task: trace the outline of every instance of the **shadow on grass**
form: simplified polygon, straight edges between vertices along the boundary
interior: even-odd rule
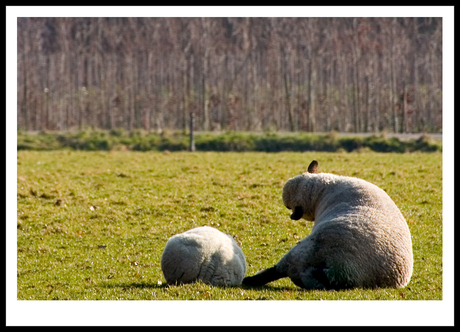
[[[289,291],[297,290],[301,290],[308,291],[308,289],[305,289],[294,286],[292,287],[282,286],[284,287],[276,286],[265,285],[261,286],[252,286],[242,285],[241,288],[249,290],[266,290],[282,292]]]
[[[160,285],[159,284],[143,282],[123,283],[109,283],[105,282],[101,284],[102,287],[109,288],[154,288],[158,289],[167,288],[168,284],[164,283]]]
[[[266,284],[267,285],[258,286],[254,286],[242,285],[241,288],[248,290],[270,291],[285,292],[299,291],[302,292],[325,292],[332,293],[347,292],[354,289],[307,289],[299,287],[298,287],[294,285],[292,287],[286,286],[273,286]],[[359,288],[355,288],[355,290],[364,290],[360,288]]]
[[[169,284],[165,283],[159,284],[143,282],[125,283],[111,283],[105,282],[100,284],[102,285],[100,286],[107,288],[154,288],[159,289],[172,287],[189,286],[194,283],[178,284]],[[237,288],[240,286],[226,286],[228,287],[220,286],[213,286],[211,287],[224,288]],[[207,285],[210,286],[212,285]]]
[[[121,283],[113,283],[103,282],[100,286],[107,288],[151,288],[160,289],[172,287],[189,286],[191,284],[180,284],[170,285],[166,283],[158,284],[145,282]],[[306,290],[301,288],[295,287],[279,287],[267,285],[259,286],[251,286],[242,285],[238,286],[211,286],[218,288],[238,288],[250,290],[250,289],[255,290],[267,290],[283,292],[285,291],[300,290]]]

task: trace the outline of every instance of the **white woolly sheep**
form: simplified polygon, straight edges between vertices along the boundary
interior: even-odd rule
[[[187,231],[183,233],[172,236],[167,242],[162,255],[161,262],[161,268],[168,284],[179,284],[195,282],[199,280],[217,286],[236,286],[241,284],[246,272],[246,261],[243,252],[234,239],[229,235],[209,226],[202,226]]]
[[[386,192],[375,185],[361,179],[325,173],[318,173],[318,163],[314,160],[310,165],[307,172],[290,179],[284,184],[282,198],[286,207],[293,210],[291,218],[295,220],[302,218],[315,222],[311,234],[294,246],[276,265],[243,280],[243,285],[260,286],[280,278],[289,277],[297,286],[308,289],[343,289],[359,287],[364,288],[390,287],[399,288],[408,284],[412,273],[413,261],[411,236],[406,222],[400,211]]]

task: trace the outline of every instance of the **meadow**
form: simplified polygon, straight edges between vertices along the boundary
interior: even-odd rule
[[[443,300],[442,244],[443,228],[442,203],[442,152],[384,153],[367,151],[359,152],[231,152],[107,151],[78,151],[63,149],[55,151],[17,151],[17,300],[402,300]],[[198,226],[209,225],[233,236],[241,246],[247,261],[247,275],[253,275],[259,270],[273,265],[295,244],[310,233],[313,224],[304,220],[293,221],[281,198],[283,184],[290,178],[303,172],[313,158],[319,161],[320,171],[362,178],[380,186],[395,202],[406,219],[412,235],[414,259],[414,270],[410,283],[403,289],[359,289],[339,291],[311,291],[298,288],[286,277],[259,288],[239,287],[216,287],[200,283],[175,286],[166,285],[160,266],[161,255],[167,240],[173,235]]]

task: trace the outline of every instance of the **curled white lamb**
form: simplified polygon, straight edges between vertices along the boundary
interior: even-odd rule
[[[399,209],[385,191],[375,185],[361,179],[325,173],[318,173],[318,163],[314,160],[310,165],[307,172],[290,179],[284,185],[282,197],[286,207],[293,210],[291,218],[295,220],[302,218],[315,222],[311,234],[298,243],[275,265],[243,280],[243,285],[260,286],[280,278],[288,277],[299,287],[311,289],[384,288],[384,287],[401,288],[408,284],[412,273],[413,261],[411,235],[406,222]]]
[[[246,272],[246,261],[242,250],[231,236],[209,226],[202,226],[187,231],[183,233],[172,236],[167,242],[162,254],[161,263],[161,269],[168,284],[178,284],[191,283],[200,280],[215,286],[237,286],[241,284]]]

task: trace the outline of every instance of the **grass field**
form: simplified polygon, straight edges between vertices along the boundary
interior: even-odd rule
[[[442,153],[305,153],[283,152],[279,153],[153,152],[87,152],[62,150],[49,152],[17,151],[17,299],[22,300],[442,300],[443,271],[442,260]],[[212,226],[231,235],[240,243],[248,264],[247,276],[274,264],[295,244],[310,233],[313,224],[302,220],[292,221],[280,198],[285,180],[304,171],[313,158],[320,162],[320,171],[363,178],[383,188],[400,208],[407,221],[412,235],[414,259],[414,272],[408,286],[402,289],[391,289],[332,291],[308,291],[298,288],[286,277],[260,288],[235,287],[223,288],[200,283],[178,286],[167,286],[159,266],[164,244],[172,235],[202,225]]]

